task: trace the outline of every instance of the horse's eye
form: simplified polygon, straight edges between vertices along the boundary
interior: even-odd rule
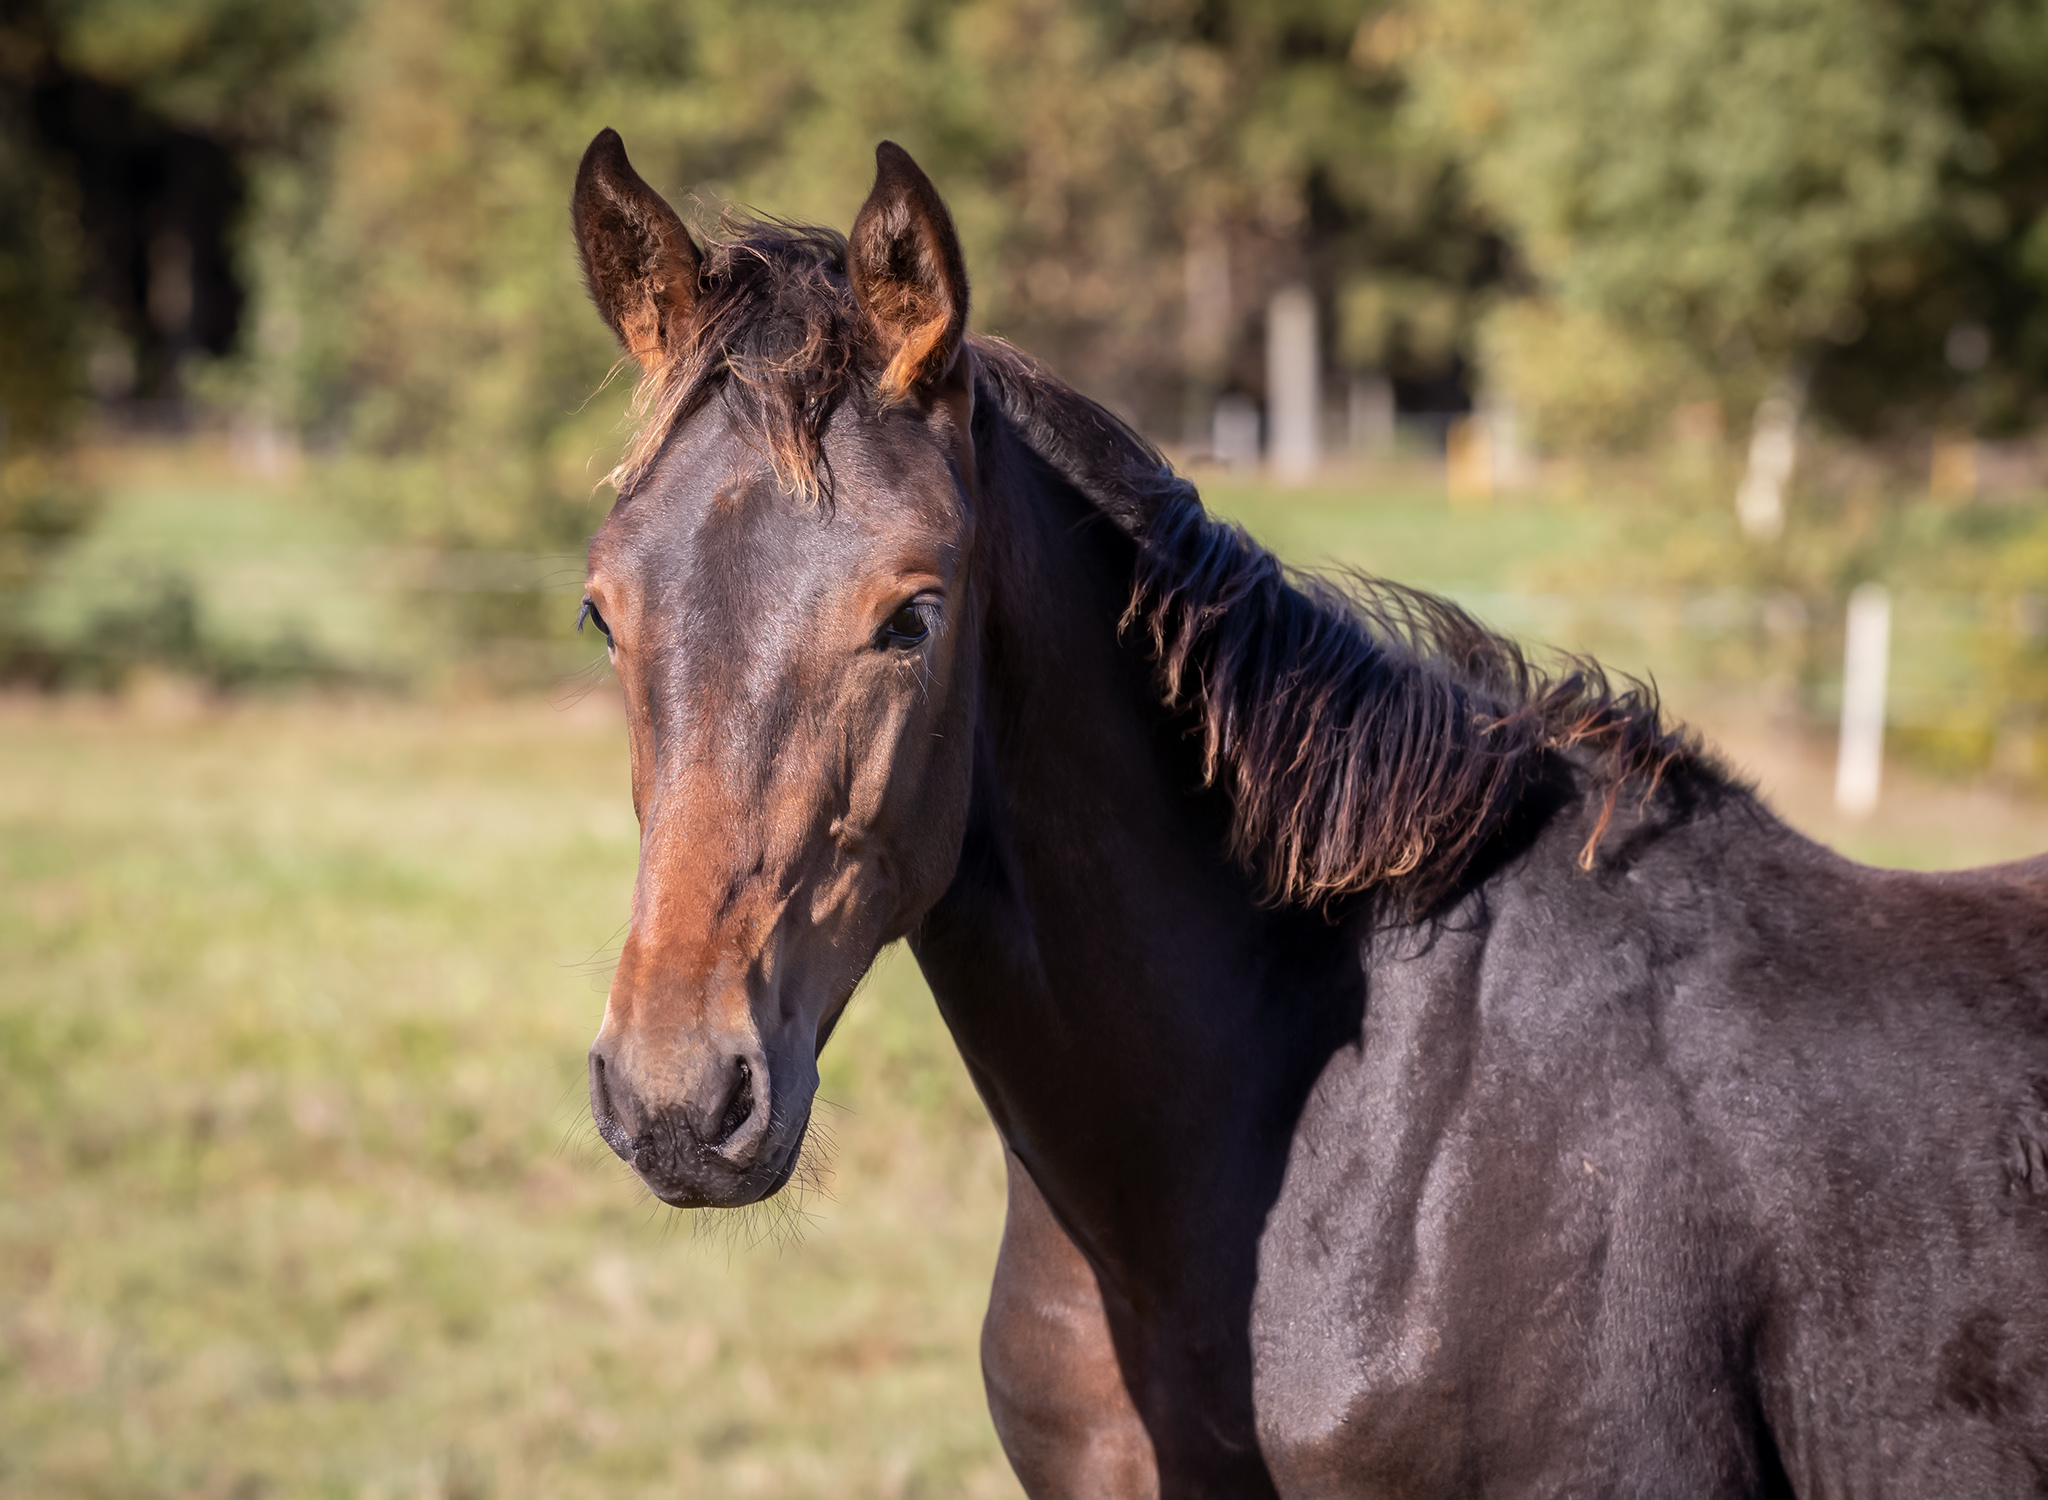
[[[580,634],[586,621],[592,622],[606,640],[608,649],[615,649],[616,644],[610,628],[593,600],[586,596],[582,599],[576,622],[576,631]]]
[[[914,601],[899,608],[884,625],[880,633],[880,644],[886,648],[909,649],[922,643],[930,634],[933,605]]]

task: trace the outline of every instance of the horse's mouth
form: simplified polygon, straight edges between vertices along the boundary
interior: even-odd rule
[[[768,1160],[737,1170],[713,1152],[701,1150],[688,1166],[672,1161],[641,1160],[649,1153],[629,1145],[622,1151],[601,1123],[599,1128],[615,1151],[630,1164],[645,1186],[662,1203],[678,1209],[739,1208],[772,1197],[786,1186],[801,1161],[811,1115],[807,1106],[802,1122],[775,1146]]]

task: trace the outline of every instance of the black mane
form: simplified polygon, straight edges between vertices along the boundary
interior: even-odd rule
[[[1208,517],[1193,486],[1127,425],[1003,343],[978,339],[985,385],[1032,450],[1139,542],[1139,564],[1122,626],[1142,632],[1158,665],[1165,702],[1193,714],[1202,741],[1204,777],[1232,796],[1232,853],[1259,876],[1265,900],[1315,905],[1376,888],[1410,911],[1426,910],[1453,887],[1555,753],[1573,752],[1592,780],[1600,807],[1580,861],[1590,867],[1625,786],[1634,782],[1645,800],[1677,765],[1718,772],[1689,734],[1666,727],[1654,687],[1632,679],[1615,680],[1591,658],[1564,655],[1553,672],[1535,666],[1518,646],[1440,597],[1356,572],[1332,576],[1289,570],[1239,527]]]
[[[744,429],[754,433],[781,482],[813,499],[827,487],[821,439],[833,413],[862,373],[857,311],[847,274],[847,240],[834,230],[728,213],[720,223],[724,232],[706,243],[686,350],[681,358],[648,369],[635,390],[634,411],[641,425],[625,456],[607,477],[623,496],[644,477],[667,438],[684,419],[715,395],[722,394]]]
[[[1581,859],[1589,868],[1625,786],[1635,783],[1646,800],[1675,766],[1712,767],[1692,737],[1665,726],[1655,689],[1573,655],[1546,669],[1445,599],[1363,574],[1321,575],[1289,570],[1238,527],[1209,518],[1193,485],[1126,424],[1000,339],[972,337],[980,388],[1043,461],[1139,543],[1139,562],[1122,628],[1140,632],[1157,660],[1165,703],[1191,713],[1202,741],[1204,775],[1233,799],[1232,853],[1257,874],[1267,901],[1316,905],[1375,888],[1420,911],[1451,889],[1553,755],[1575,751],[1601,802]],[[824,426],[865,374],[843,238],[828,230],[730,216],[707,248],[687,355],[646,377],[635,400],[645,424],[613,478],[623,494],[641,477],[676,424],[721,391],[788,486],[811,497],[830,490],[821,452]]]

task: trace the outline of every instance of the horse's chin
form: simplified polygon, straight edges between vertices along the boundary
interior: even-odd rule
[[[664,1204],[679,1209],[738,1209],[771,1198],[786,1186],[801,1161],[808,1131],[809,1111],[807,1106],[802,1122],[777,1146],[769,1162],[731,1172],[728,1180],[700,1178],[687,1184],[652,1180],[644,1171],[638,1174],[649,1191]]]

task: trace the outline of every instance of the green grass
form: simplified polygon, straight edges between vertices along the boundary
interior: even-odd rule
[[[387,594],[391,572],[345,520],[319,505],[309,487],[240,473],[203,448],[114,452],[101,457],[104,508],[93,526],[59,558],[28,604],[27,624],[43,638],[68,651],[89,653],[119,644],[163,611],[166,596],[186,598],[195,616],[190,626],[206,649],[259,659],[284,653],[359,672],[390,674],[404,667],[406,642],[396,635]]]
[[[583,1066],[636,855],[620,726],[600,700],[567,711],[532,702],[446,706],[287,700],[214,709],[174,697],[149,702],[0,700],[0,1481],[9,1500],[177,1496],[604,1497],[689,1494],[879,1496],[1015,1494],[985,1414],[974,1346],[1003,1211],[999,1150],[927,995],[900,949],[884,956],[825,1056],[822,1118],[835,1140],[827,1196],[738,1219],[670,1215],[593,1140],[583,1106]],[[1783,775],[1794,814],[1866,855],[1909,864],[2011,856],[2048,842],[2041,810],[1906,789],[1874,825],[1832,830],[1797,765]]]
[[[1540,586],[1568,559],[1611,559],[1616,542],[1612,516],[1591,507],[1550,497],[1514,496],[1490,505],[1453,507],[1446,501],[1440,473],[1420,465],[1335,473],[1300,487],[1282,487],[1257,477],[1212,470],[1196,474],[1206,507],[1239,522],[1287,560],[1299,565],[1354,567],[1418,587],[1476,601],[1514,595]]]
[[[821,1114],[838,1140],[827,1198],[732,1225],[671,1215],[592,1140],[582,1102],[582,1052],[601,1014],[605,951],[626,908],[635,850],[620,731],[608,715],[527,705],[450,710],[298,703],[161,721],[102,705],[12,706],[0,726],[0,1250],[0,1492],[11,1497],[1014,1493],[983,1408],[974,1344],[1001,1219],[1001,1162],[991,1133],[911,964],[891,953],[858,999],[827,1059]]]
[[[116,686],[139,661],[234,687],[299,680],[391,687],[541,689],[589,655],[570,635],[582,574],[580,547],[560,552],[441,550],[382,535],[339,497],[332,471],[301,467],[270,475],[251,473],[219,445],[197,440],[181,445],[138,444],[94,450],[85,463],[102,505],[92,525],[59,553],[18,603],[19,624],[41,647],[66,659],[65,686]],[[603,517],[603,500],[592,497],[588,519],[593,530]]]

